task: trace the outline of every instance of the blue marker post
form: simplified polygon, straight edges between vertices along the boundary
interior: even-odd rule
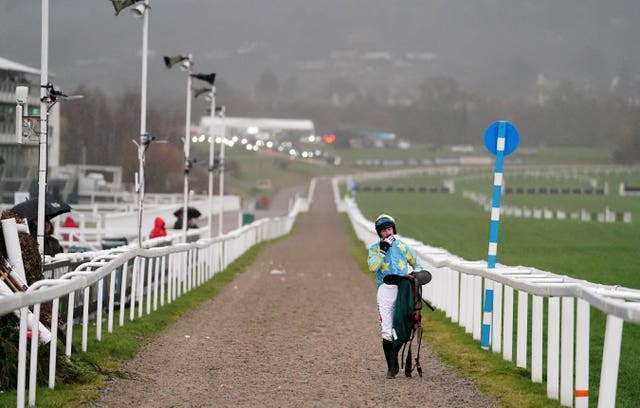
[[[496,155],[491,216],[488,252],[487,265],[489,269],[495,268],[497,256],[498,236],[498,231],[500,212],[500,205],[503,175],[503,166],[504,156],[510,154],[517,148],[519,141],[519,135],[517,129],[511,123],[504,121],[498,121],[489,126],[484,137],[485,146],[491,153]],[[488,349],[491,342],[491,323],[493,308],[494,282],[486,278],[485,283],[485,292],[483,320],[481,335],[481,348]]]

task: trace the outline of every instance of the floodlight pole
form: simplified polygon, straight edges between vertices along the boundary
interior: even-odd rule
[[[46,191],[47,171],[47,165],[48,121],[47,122],[48,110],[47,99],[49,88],[40,86],[40,123],[39,146],[38,200],[37,235],[38,247],[42,265],[44,265],[44,243]],[[41,45],[41,64],[40,81],[41,85],[48,84],[48,32],[49,4],[49,0],[42,0]]]
[[[209,139],[210,143],[209,156],[209,167],[208,190],[209,197],[208,220],[209,235],[213,236],[212,222],[213,212],[213,188],[215,165],[214,167],[215,161],[214,155],[215,147],[214,122],[215,118],[216,94],[216,89],[214,85],[212,85],[211,92],[211,120],[209,128]]]
[[[149,0],[144,1],[143,25],[142,48],[141,89],[140,133],[140,143],[138,147],[139,164],[138,183],[138,248],[142,246],[142,219],[144,202],[145,186],[145,176],[144,172],[145,152],[147,146],[146,123],[147,87],[147,83],[148,43],[148,28]]]
[[[191,117],[190,113],[191,109],[192,65],[192,55],[189,54],[186,62],[187,70],[187,85],[186,108],[186,122],[185,126],[184,149],[185,166],[184,171],[184,195],[183,199],[184,203],[183,209],[182,230],[185,244],[187,242],[188,206],[189,184],[189,174],[191,166],[190,157],[190,125]]]
[[[218,236],[221,236],[223,233],[223,222],[224,200],[224,164],[225,142],[226,133],[225,116],[225,108],[223,105],[220,110],[220,115],[222,122],[222,128],[220,157],[220,161],[219,166],[220,166],[219,187],[219,215],[218,232]]]

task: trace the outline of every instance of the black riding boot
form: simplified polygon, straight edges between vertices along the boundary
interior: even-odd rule
[[[382,342],[388,369],[386,376],[387,379],[393,379],[397,374],[399,370],[398,362],[397,358],[397,354],[393,347],[393,343],[389,340],[383,339]]]
[[[402,345],[399,345],[399,346],[393,349],[394,367],[394,375],[397,375],[399,372],[400,368],[399,364],[399,360],[398,356],[400,351],[402,347]]]

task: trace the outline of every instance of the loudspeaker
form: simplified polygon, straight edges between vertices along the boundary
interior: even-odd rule
[[[111,0],[115,10],[115,14],[116,16],[124,9],[142,0]]]
[[[203,80],[211,85],[213,85],[215,81],[216,75],[215,73],[207,74],[197,73],[199,74],[192,74],[191,76],[197,79]]]
[[[210,91],[212,89],[208,88],[204,87],[205,88],[194,88],[193,90],[194,94],[194,98],[198,98],[201,95]]]
[[[167,68],[171,68],[175,64],[188,59],[188,57],[187,57],[179,55],[178,56],[174,56],[168,57],[170,56],[164,56],[164,61],[165,65]]]

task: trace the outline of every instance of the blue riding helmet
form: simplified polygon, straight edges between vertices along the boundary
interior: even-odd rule
[[[392,226],[394,234],[397,234],[396,226],[394,218],[387,214],[383,213],[376,218],[375,223],[375,228],[377,233],[380,238],[381,236],[381,231]]]

